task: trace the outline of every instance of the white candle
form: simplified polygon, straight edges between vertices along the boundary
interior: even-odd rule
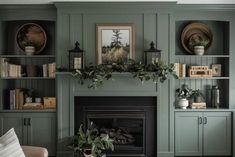
[[[74,60],[74,69],[81,69],[81,57],[75,57]]]
[[[156,56],[155,61],[157,64],[159,60],[158,61],[158,57],[157,58]]]
[[[152,57],[152,64],[154,64],[155,60],[155,59],[156,58]]]

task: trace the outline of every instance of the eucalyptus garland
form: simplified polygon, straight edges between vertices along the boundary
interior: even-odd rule
[[[140,62],[137,62],[133,60],[129,60],[126,64],[121,63],[117,63],[109,65],[103,64],[96,65],[90,64],[82,69],[73,71],[72,75],[77,78],[79,83],[82,85],[84,84],[85,80],[90,80],[91,83],[88,84],[88,88],[97,88],[97,87],[102,85],[104,80],[108,80],[112,77],[112,73],[115,72],[121,72],[119,73],[125,72],[129,72],[134,75],[133,76],[134,78],[138,78],[141,82],[151,80],[156,83],[159,82],[157,81],[163,82],[167,79],[169,75],[171,75],[177,78],[177,77],[174,72],[174,64],[166,65],[161,61],[152,63],[152,64],[145,65]]]

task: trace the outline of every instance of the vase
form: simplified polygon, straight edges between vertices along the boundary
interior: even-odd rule
[[[83,153],[84,157],[94,157],[90,154],[87,154]]]
[[[203,102],[203,97],[201,96],[196,96],[195,98],[195,102],[198,103]]]
[[[26,67],[27,77],[36,77],[37,75],[37,67],[34,65],[27,65]]]
[[[83,152],[83,156],[86,157],[93,157],[91,153],[91,149],[84,149]]]
[[[35,51],[35,47],[33,46],[25,46],[25,51],[26,55],[34,55]]]
[[[194,46],[194,54],[197,55],[203,55],[205,51],[205,50],[204,46]]]
[[[187,109],[188,105],[189,107],[189,102],[186,98],[182,98],[178,100],[178,107],[182,109]]]
[[[26,103],[32,103],[33,102],[33,98],[31,97],[26,97],[25,100]]]
[[[218,87],[219,86],[214,86],[216,85],[212,86],[211,91],[211,103],[212,107],[219,108],[220,106],[220,91]]]
[[[35,100],[36,103],[41,103],[42,101],[43,100],[39,97],[36,97]]]

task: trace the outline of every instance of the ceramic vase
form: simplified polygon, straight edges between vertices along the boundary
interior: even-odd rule
[[[25,100],[26,103],[32,103],[33,102],[33,98],[31,97],[26,97]]]
[[[194,51],[195,55],[204,55],[205,50],[204,46],[194,46]]]
[[[182,98],[178,100],[178,107],[182,109],[187,109],[188,105],[189,107],[189,102],[186,98]]]
[[[84,157],[93,157],[91,153],[91,149],[84,149],[83,154]]]
[[[35,47],[33,46],[25,46],[25,51],[26,55],[34,55],[35,51]]]
[[[37,75],[37,67],[34,65],[27,65],[26,67],[27,77],[36,77]]]

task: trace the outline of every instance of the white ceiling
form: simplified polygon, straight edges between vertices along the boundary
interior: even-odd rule
[[[235,0],[0,0],[0,4],[47,4],[55,2],[75,2],[177,2],[179,4],[235,4]]]

